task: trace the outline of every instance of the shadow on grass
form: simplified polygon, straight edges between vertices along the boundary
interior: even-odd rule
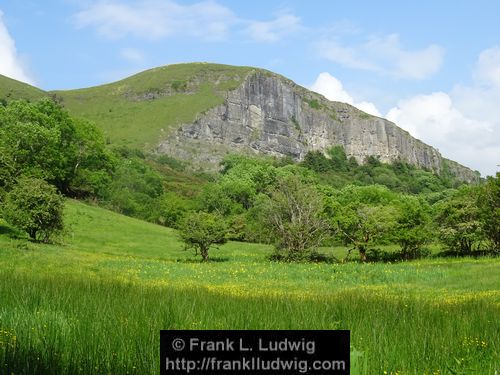
[[[326,263],[330,264],[337,263],[341,261],[334,256],[320,253],[314,251],[306,252],[302,254],[295,253],[293,254],[285,252],[280,252],[276,251],[266,258],[272,262],[293,263]]]
[[[15,239],[26,239],[26,236],[21,232],[17,229],[4,224],[0,224],[0,235],[4,235],[10,238]]]
[[[10,237],[18,236],[18,232],[10,227],[9,226],[1,225],[0,223],[0,235],[6,235]]]
[[[461,252],[453,250],[443,250],[435,255],[435,257],[448,257],[457,258],[470,257],[474,258],[487,257],[496,257],[500,256],[500,252],[493,250],[477,250],[469,252]]]
[[[221,263],[230,261],[230,257],[210,257],[208,261],[209,262],[203,262],[203,260],[199,258],[180,258],[176,259],[176,262],[179,263]]]

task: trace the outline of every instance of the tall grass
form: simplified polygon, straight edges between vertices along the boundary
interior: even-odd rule
[[[370,373],[447,373],[451,368],[458,373],[473,371],[483,374],[494,373],[500,334],[497,322],[499,308],[481,300],[452,303],[440,303],[410,299],[385,298],[366,291],[347,291],[325,298],[305,298],[276,295],[249,297],[230,296],[201,288],[156,287],[145,284],[116,282],[112,280],[6,274],[0,274],[1,291],[0,324],[3,333],[0,358],[3,363],[2,373],[55,374],[119,373],[146,374],[159,372],[159,329],[351,329],[353,347],[366,357]]]
[[[183,251],[174,231],[74,202],[69,202],[67,223],[74,223],[63,245],[39,245],[2,235],[7,229],[0,230],[0,374],[153,374],[159,372],[159,329],[350,329],[352,337],[351,356],[358,374],[469,374],[493,374],[499,370],[500,327],[497,321],[500,314],[499,259],[440,259],[394,264],[290,264],[270,263],[265,259],[271,248],[254,244],[229,243],[213,253],[215,261],[206,265],[196,262],[190,253]]]

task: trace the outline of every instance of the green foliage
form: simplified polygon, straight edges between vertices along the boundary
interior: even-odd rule
[[[307,101],[308,105],[312,108],[318,110],[322,107],[317,99],[312,99]]]
[[[212,183],[214,184],[208,184],[204,186],[203,190],[198,199],[200,207],[205,211],[219,215],[226,216],[235,213],[241,212],[243,208],[241,205],[235,202],[225,193],[223,188],[221,185]]]
[[[268,227],[274,241],[277,254],[282,253],[288,259],[292,260],[303,257],[307,252],[316,249],[329,234],[329,227],[326,219],[321,216],[323,209],[322,197],[313,187],[305,184],[295,175],[285,179],[279,179],[276,188],[272,190],[269,197],[264,197],[259,206],[261,218],[263,225]]]
[[[72,196],[97,195],[109,181],[109,175],[114,167],[114,161],[111,155],[106,149],[103,136],[94,126],[86,121],[73,119],[55,103],[48,99],[43,99],[35,103],[30,103],[23,101],[12,101],[5,107],[0,108],[0,162],[7,167],[2,174],[0,183],[4,184],[21,175],[28,175],[45,179],[56,186],[62,193]],[[5,175],[6,171],[13,171],[10,177]]]
[[[106,146],[102,132],[91,123],[87,121],[79,120],[75,120],[75,135],[73,143],[74,161],[74,166],[68,189],[73,196],[80,197],[92,196],[97,197],[104,196],[106,188],[110,185],[113,173],[117,163],[117,157],[111,153]]]
[[[497,172],[496,177],[488,176],[484,185],[479,188],[478,200],[477,203],[483,231],[485,236],[490,243],[491,248],[497,252],[500,252],[500,172]]]
[[[184,81],[177,80],[172,82],[172,87],[174,91],[178,92],[182,92],[186,90],[187,88],[187,83],[188,82]]]
[[[186,167],[186,163],[177,159],[174,158],[167,155],[161,155],[156,158],[156,162],[162,165],[166,165],[173,169],[174,170],[181,172],[185,171]]]
[[[338,145],[328,149],[327,153],[330,158],[330,160],[334,170],[341,171],[347,171],[349,168],[347,157],[345,151],[343,147],[339,145]]]
[[[473,251],[478,249],[481,243],[484,239],[484,234],[482,229],[480,211],[477,205],[477,189],[473,187],[464,187],[459,190],[449,198],[436,204],[437,213],[434,219],[439,229],[438,235],[440,239],[449,251],[455,252],[461,254],[469,254]]]
[[[335,146],[327,150],[327,157],[322,152],[318,151],[309,151],[306,155],[302,164],[305,167],[319,173],[323,173],[335,171],[338,172],[346,172],[349,170],[349,166],[347,158],[343,146]]]
[[[430,221],[431,223],[430,207],[426,201],[421,198],[410,196],[402,196],[400,200],[394,229],[393,238],[401,247],[401,254],[404,259],[415,259],[421,257],[423,253],[423,246],[431,240],[431,236]]]
[[[367,261],[367,251],[375,245],[386,241],[395,225],[396,209],[393,203],[396,199],[396,195],[383,186],[374,186],[358,187],[350,185],[340,191],[337,196],[330,199],[327,209],[330,213],[333,226],[336,228],[338,237],[358,251],[359,251],[361,261]]]
[[[183,197],[173,192],[165,192],[158,200],[157,211],[156,216],[152,218],[156,223],[173,228],[178,228],[186,214],[194,208],[194,202]]]
[[[16,164],[14,156],[11,152],[6,151],[4,147],[0,147],[0,193],[11,186],[15,182],[16,168]],[[1,195],[0,200],[1,202]]]
[[[354,157],[347,157],[342,146],[338,145],[328,150],[326,156],[318,151],[309,151],[301,165],[317,173],[320,180],[337,188],[341,188],[349,184],[366,185],[378,184],[386,186],[392,190],[404,193],[418,194],[423,193],[439,192],[451,187],[459,186],[461,182],[449,173],[444,173],[439,176],[429,171],[423,170],[399,160],[389,164],[383,163],[375,156],[366,157],[363,164],[359,165]]]
[[[327,172],[333,169],[333,167],[329,160],[325,156],[322,152],[318,151],[309,151],[306,155],[302,164],[303,166],[316,172],[321,173]]]
[[[147,220],[155,221],[154,214],[157,212],[158,202],[163,192],[162,178],[159,173],[149,166],[144,160],[135,157],[128,159],[122,159],[116,169],[112,181],[107,188],[104,198],[107,203],[112,209],[129,216],[132,216]]]
[[[203,261],[209,261],[209,250],[212,246],[227,243],[226,232],[226,226],[224,221],[218,216],[209,213],[201,212],[194,212],[187,215],[183,221],[179,229],[180,237],[184,243],[186,249],[194,249],[196,254],[200,253]]]
[[[12,225],[26,232],[32,240],[37,241],[48,242],[52,237],[63,229],[63,199],[58,193],[55,188],[43,180],[30,177],[20,177],[10,191],[6,194],[4,203],[2,209],[2,214],[6,221]]]

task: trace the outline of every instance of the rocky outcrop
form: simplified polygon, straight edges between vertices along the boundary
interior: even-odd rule
[[[193,123],[185,124],[159,144],[158,152],[167,154],[190,161],[196,165],[215,168],[226,153],[262,154],[280,157],[288,156],[298,161],[302,160],[309,150],[325,151],[332,146],[341,145],[345,148],[346,154],[354,157],[361,163],[368,156],[375,156],[385,163],[400,159],[414,165],[440,173],[444,167],[444,159],[436,149],[414,138],[407,132],[387,120],[369,115],[347,104],[329,101],[321,95],[311,92],[283,77],[266,71],[257,70],[250,73],[241,86],[234,90],[227,92],[224,103],[199,116]],[[451,161],[445,164],[456,176],[466,181],[477,180],[477,174],[470,169]]]

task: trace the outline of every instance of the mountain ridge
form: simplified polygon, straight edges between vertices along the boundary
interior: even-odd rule
[[[94,121],[105,133],[111,143],[152,150],[191,162],[195,166],[214,170],[226,153],[264,154],[281,157],[287,155],[300,162],[308,151],[326,151],[330,147],[342,144],[348,156],[352,156],[362,163],[367,156],[374,156],[385,162],[402,161],[440,173],[446,169],[462,180],[470,182],[478,179],[478,173],[456,162],[444,158],[436,149],[413,137],[407,132],[388,120],[367,114],[348,104],[330,101],[320,94],[311,91],[276,73],[257,68],[205,63],[187,63],[163,66],[147,70],[121,80],[103,85],[73,90],[58,90],[46,92],[31,86],[19,83],[22,89],[11,90],[10,98],[24,94],[30,100],[48,94],[57,100],[73,114]],[[5,90],[0,89],[0,99],[6,96]],[[26,85],[33,89],[28,95]]]

